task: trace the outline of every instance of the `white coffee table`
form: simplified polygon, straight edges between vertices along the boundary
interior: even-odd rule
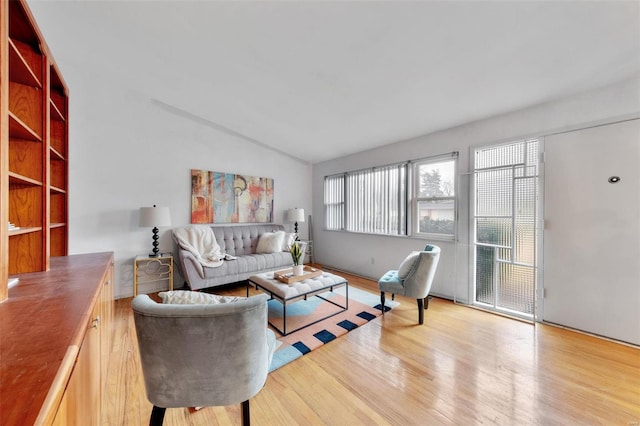
[[[322,271],[322,275],[289,284],[280,281],[275,278],[273,272],[264,273],[251,276],[249,279],[249,285],[253,285],[257,289],[270,295],[272,299],[278,300],[283,306],[283,326],[282,331],[269,320],[269,324],[284,336],[307,327],[316,323],[345,311],[348,309],[348,283],[345,278],[328,272]],[[287,305],[314,296],[322,299],[342,309],[341,310],[290,331],[286,330],[286,311]],[[345,286],[345,304],[341,305],[319,295],[332,290]]]

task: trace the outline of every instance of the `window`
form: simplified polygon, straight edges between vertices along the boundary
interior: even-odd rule
[[[344,230],[354,232],[394,235],[406,235],[406,177],[407,163],[401,163],[325,177],[324,190],[325,228],[331,230]]]
[[[406,235],[406,163],[373,168],[346,174],[347,183],[346,188],[348,205],[346,217],[346,230],[356,232],[393,235]]]
[[[437,236],[441,238],[455,238],[456,199],[455,195],[455,182],[457,154],[452,157],[448,156],[424,160],[414,163],[413,207],[414,234],[421,235]]]
[[[325,229],[388,235],[416,235],[452,239],[455,235],[455,176],[457,153],[414,162],[399,163],[329,176],[324,179],[324,199]],[[413,226],[412,233],[407,227],[409,213]],[[411,182],[415,182],[409,199]],[[409,170],[413,170],[413,178],[411,178]]]
[[[345,201],[345,194],[344,190],[345,178],[344,174],[325,177],[324,184],[324,206],[325,228],[331,230],[344,230]]]

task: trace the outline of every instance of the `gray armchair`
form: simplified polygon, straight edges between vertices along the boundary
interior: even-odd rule
[[[264,386],[275,347],[275,335],[267,327],[267,294],[262,294],[230,302],[223,298],[213,304],[158,304],[146,295],[138,295],[132,300],[132,305],[144,379],[148,399],[154,405],[150,420],[151,425],[162,425],[166,408],[220,406],[242,403],[242,416],[244,425],[250,424],[249,399],[256,395]],[[177,303],[195,303],[182,301]]]
[[[396,293],[417,300],[419,315],[419,324],[424,324],[424,312],[428,307],[428,295],[430,291],[436,271],[440,254],[440,248],[432,245],[427,245],[424,250],[411,253],[401,264],[398,270],[390,270],[383,275],[378,282],[379,288],[381,292],[381,303],[383,314],[385,303],[385,292],[392,292],[392,301]]]

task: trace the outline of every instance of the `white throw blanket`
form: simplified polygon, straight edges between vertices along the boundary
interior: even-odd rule
[[[181,248],[192,253],[203,266],[212,267],[218,267],[222,265],[225,258],[225,254],[221,252],[220,246],[217,242],[212,229],[208,226],[187,226],[189,227],[178,228],[173,230],[173,235],[176,242]],[[204,276],[202,270],[201,275]]]

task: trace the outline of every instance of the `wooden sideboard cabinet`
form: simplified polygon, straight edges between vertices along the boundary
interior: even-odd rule
[[[86,327],[84,339],[77,355],[74,367],[59,405],[56,411],[52,424],[61,426],[80,425],[100,425],[106,400],[105,392],[110,351],[112,343],[113,293],[112,267],[102,282],[100,293],[94,305]],[[44,406],[41,415],[43,420],[51,415],[51,410]]]
[[[0,348],[0,390],[0,424],[4,426],[32,424],[41,425],[87,426],[100,425],[106,398],[105,390],[113,330],[113,252],[52,257],[50,271],[22,275],[19,283],[9,290],[9,298],[0,305],[0,334],[2,341]]]

